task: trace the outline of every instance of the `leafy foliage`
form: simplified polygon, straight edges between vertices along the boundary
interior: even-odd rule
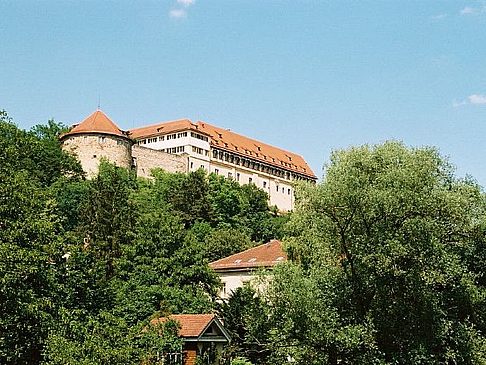
[[[190,174],[171,174],[155,171],[153,180],[137,179],[131,172],[102,161],[97,177],[87,181],[77,160],[62,150],[58,138],[65,128],[52,120],[27,132],[16,127],[3,110],[0,114],[0,364],[125,364],[156,363],[165,352],[181,351],[181,340],[177,335],[177,326],[169,320],[160,327],[150,325],[150,318],[176,313],[205,313],[213,310],[219,280],[207,265],[209,261],[256,244],[249,238],[262,239],[273,234],[280,235],[281,223],[273,225],[274,216],[266,206],[266,196],[253,188],[244,189],[235,183],[208,176],[201,170]],[[253,228],[253,222],[263,220],[265,231]]]
[[[277,270],[273,288],[269,294],[269,300],[276,309],[274,313],[276,343],[285,343],[287,348],[279,352],[292,357],[296,363],[336,363],[341,362],[364,363],[480,363],[484,361],[485,339],[482,333],[485,321],[485,286],[481,281],[483,270],[471,263],[471,252],[478,253],[484,244],[485,199],[479,188],[470,182],[455,179],[450,166],[433,148],[411,149],[395,141],[372,147],[366,146],[333,153],[324,181],[317,186],[301,186],[298,207],[289,224],[288,252],[296,263]]]
[[[411,364],[486,364],[486,197],[471,179],[457,179],[447,161],[432,148],[408,148],[397,141],[334,152],[323,181],[319,185],[301,184],[296,193],[296,212],[278,217],[267,205],[268,195],[252,184],[240,186],[237,182],[200,171],[177,175],[155,170],[153,180],[137,179],[131,172],[104,162],[98,175],[87,182],[77,160],[61,150],[58,137],[65,127],[53,121],[23,132],[1,111],[0,116],[0,364],[155,364],[165,352],[180,351],[177,324],[169,321],[154,327],[149,319],[174,313],[199,313],[219,310],[234,341],[226,352],[232,364]],[[250,286],[236,290],[228,301],[217,305],[218,278],[207,263],[274,238],[283,238],[291,261],[276,267],[263,295],[258,295]]]

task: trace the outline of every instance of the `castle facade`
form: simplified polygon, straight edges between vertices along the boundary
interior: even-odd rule
[[[296,154],[200,121],[196,122],[184,119],[160,123],[123,132],[102,110],[97,110],[80,123],[76,125],[60,137],[64,149],[78,156],[82,166],[90,178],[97,173],[100,159],[104,158],[122,167],[134,169],[138,176],[149,177],[152,169],[161,168],[169,172],[189,172],[201,168],[210,173],[221,175],[243,184],[252,183],[268,193],[270,205],[275,205],[282,211],[292,210],[294,203],[294,191],[292,182],[298,180],[316,181],[316,177],[303,158]]]

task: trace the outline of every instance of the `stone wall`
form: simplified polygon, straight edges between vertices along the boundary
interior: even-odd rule
[[[148,148],[137,145],[133,145],[132,150],[132,155],[137,175],[141,177],[151,177],[151,170],[155,168],[160,168],[168,172],[188,172],[187,162],[188,160],[187,155],[179,155],[169,154],[161,151]]]
[[[106,134],[86,134],[82,135],[74,135],[66,137],[63,141],[63,149],[76,155],[81,163],[83,169],[86,173],[88,178],[95,176],[98,172],[100,160],[104,158],[118,166],[126,168],[130,168],[132,163],[131,152],[131,142],[127,139]]]

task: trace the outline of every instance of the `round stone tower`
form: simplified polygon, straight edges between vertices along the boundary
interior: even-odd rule
[[[74,126],[71,130],[60,137],[63,149],[76,155],[80,161],[84,171],[86,172],[88,178],[95,176],[98,172],[100,161],[103,158],[121,167],[127,168],[131,168],[132,162],[132,142],[127,133],[123,131],[100,110],[97,110],[80,123]]]

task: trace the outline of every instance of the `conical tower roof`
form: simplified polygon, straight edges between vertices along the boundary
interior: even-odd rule
[[[65,137],[70,135],[92,133],[108,134],[128,138],[124,132],[101,110],[97,110],[90,115],[80,123],[76,125],[68,132],[61,137]]]

